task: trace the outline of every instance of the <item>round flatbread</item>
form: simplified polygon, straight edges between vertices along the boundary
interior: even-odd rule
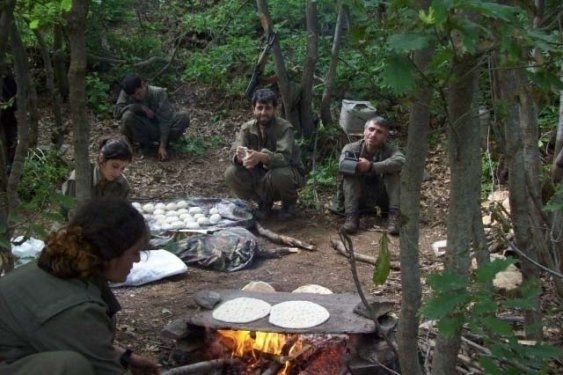
[[[213,318],[220,321],[231,323],[248,323],[262,318],[268,315],[271,309],[271,305],[260,299],[244,297],[240,297],[238,298],[232,299],[225,302],[215,308],[212,314]]]
[[[312,302],[296,300],[294,301],[288,301],[277,304],[271,307],[269,321],[272,324],[283,328],[298,329],[309,328],[317,326],[325,322],[329,319],[330,315],[327,309],[320,305]]]

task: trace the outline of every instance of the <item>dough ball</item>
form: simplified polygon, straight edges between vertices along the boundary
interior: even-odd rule
[[[209,211],[209,213],[210,215],[219,214],[219,210],[216,207],[212,207]]]
[[[158,209],[165,210],[166,205],[164,203],[160,202],[159,202],[155,204],[155,209]]]
[[[165,211],[159,208],[156,208],[156,206],[153,212],[153,215],[164,215],[165,213]]]
[[[194,214],[193,215],[194,219],[198,220],[200,218],[204,218],[206,217],[205,214],[201,213],[196,213]]]
[[[168,210],[170,211],[165,211],[165,215],[168,216],[177,216],[179,215],[177,211],[173,210]]]
[[[208,218],[204,217],[200,217],[197,219],[197,223],[201,226],[205,226],[210,224],[210,222]]]
[[[151,203],[144,204],[142,208],[144,212],[148,213],[152,213],[154,211],[155,207],[155,205]]]
[[[222,217],[217,213],[213,214],[209,217],[209,222],[212,224],[216,224],[220,222]]]
[[[131,203],[134,208],[138,210],[142,210],[142,206],[141,205],[139,202],[133,202]]]
[[[188,229],[196,229],[200,228],[200,226],[196,221],[193,221],[189,222],[185,222],[185,227]]]
[[[166,205],[166,210],[170,211],[178,209],[177,208],[177,207],[176,203],[172,202],[171,202],[167,204]]]
[[[188,210],[185,208],[178,208],[176,212],[179,214],[188,213]]]
[[[186,208],[188,204],[187,203],[185,200],[181,200],[177,202],[176,205],[178,209],[182,209]]]
[[[184,221],[194,221],[194,218],[188,213],[181,213],[180,215],[179,213],[179,218]]]
[[[202,213],[203,211],[201,207],[193,206],[195,207],[192,207],[188,208],[188,212],[193,215],[198,213]]]

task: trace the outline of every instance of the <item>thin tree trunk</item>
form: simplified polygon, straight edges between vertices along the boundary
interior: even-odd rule
[[[69,84],[67,75],[66,60],[67,55],[64,50],[63,35],[63,30],[61,25],[57,23],[53,27],[53,61],[55,80],[56,85],[64,101],[68,98],[69,92]],[[60,136],[64,137],[64,134]]]
[[[69,87],[69,97],[71,117],[73,125],[73,140],[76,166],[77,202],[81,203],[89,199],[91,195],[91,184],[89,171],[90,169],[88,148],[89,144],[89,125],[87,113],[87,106],[86,85],[85,81],[87,56],[86,50],[85,29],[85,25],[87,21],[88,5],[88,0],[74,0],[70,11],[67,16],[67,26],[70,49],[70,64],[68,73]]]
[[[321,122],[326,126],[332,125],[333,121],[331,111],[331,104],[334,88],[334,83],[335,79],[339,53],[342,42],[344,21],[346,18],[347,10],[347,6],[345,5],[343,0],[339,0],[339,4],[337,20],[334,33],[333,42],[331,50],[331,57],[329,67],[325,79],[325,86],[321,100],[320,111]]]
[[[27,55],[16,24],[14,22],[11,27],[10,42],[14,63],[14,68],[17,85],[17,102],[18,108],[16,113],[18,136],[18,141],[10,175],[8,179],[7,192],[10,216],[16,214],[19,205],[18,188],[22,173],[26,155],[28,150],[30,132],[28,112],[29,104],[29,96],[31,83],[29,66],[27,60]]]
[[[0,73],[7,71],[7,60],[6,55],[11,27],[13,20],[13,12],[16,0],[6,0],[0,3]],[[9,212],[8,205],[7,184],[8,186],[6,165],[5,160],[0,165],[0,243],[9,244],[11,236],[8,225],[8,218]],[[14,266],[14,261],[10,246],[6,247],[0,245],[0,276],[6,272],[13,270]],[[3,84],[2,74],[0,74],[0,88]]]
[[[299,113],[300,115],[300,127],[302,135],[309,138],[315,130],[312,115],[312,90],[314,73],[318,56],[318,28],[316,0],[307,0],[306,10],[307,26],[307,51],[306,60],[304,64],[301,80],[302,88]]]
[[[432,100],[433,88],[420,79],[420,85],[410,112],[406,153],[407,159],[402,171],[400,209],[402,221],[400,240],[401,286],[402,284],[401,307],[399,318],[400,323],[397,336],[399,348],[399,357],[401,373],[417,375],[423,373],[417,356],[413,354],[418,352],[418,332],[419,320],[418,311],[420,307],[422,290],[420,279],[419,254],[419,235],[421,187],[428,149],[428,138],[430,118],[430,105]],[[414,63],[420,71],[424,71],[432,56],[433,51],[430,47],[414,54]],[[424,4],[420,9],[426,9],[428,5]]]
[[[476,66],[476,59],[471,56],[459,57],[453,61],[453,81],[448,89],[448,118],[450,125],[448,129],[448,140],[449,162],[451,170],[451,179],[449,205],[447,221],[447,236],[448,242],[445,263],[445,271],[468,277],[470,253],[472,237],[471,232],[467,230],[468,223],[472,223],[475,213],[475,205],[479,204],[480,194],[480,176],[481,172],[480,157],[480,130],[478,114],[478,110],[470,98],[474,98],[478,85],[478,76]],[[461,325],[450,338],[439,334],[436,343],[432,365],[432,374],[437,375],[448,375],[456,373],[456,362],[461,340]]]
[[[40,31],[36,29],[34,32],[38,42],[44,64],[46,77],[46,85],[53,101],[52,103],[53,109],[54,120],[52,140],[57,150],[62,146],[64,139],[64,130],[61,110],[62,106],[62,99],[58,88],[55,84],[55,78],[54,71],[48,48]]]

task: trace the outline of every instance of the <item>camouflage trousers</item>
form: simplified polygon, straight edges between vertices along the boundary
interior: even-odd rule
[[[264,202],[269,202],[280,201],[288,203],[296,203],[298,196],[298,190],[304,183],[304,177],[294,168],[288,167],[276,168],[271,170],[258,166],[249,170],[241,165],[230,165],[225,172],[225,179],[228,186],[240,199],[253,200],[259,203]]]
[[[127,111],[122,115],[120,129],[121,133],[127,137],[132,144],[137,143],[143,148],[150,148],[152,144],[160,142],[160,124],[158,120],[154,119],[150,119],[145,116],[138,115],[131,111]],[[168,143],[173,142],[180,138],[188,127],[190,122],[188,112],[176,112],[169,121],[169,130]]]

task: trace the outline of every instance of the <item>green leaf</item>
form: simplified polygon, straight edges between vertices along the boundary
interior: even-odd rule
[[[29,23],[29,27],[31,30],[35,30],[39,28],[39,19],[34,19]]]
[[[408,57],[401,55],[391,55],[387,60],[385,65],[382,70],[381,77],[383,84],[391,89],[395,93],[399,95],[405,94],[414,88],[414,83],[415,81],[413,76],[412,65]]]
[[[65,12],[67,12],[71,10],[72,6],[72,0],[62,0],[61,3],[61,10]]]
[[[463,8],[477,11],[482,15],[486,17],[503,20],[503,21],[510,22],[516,19],[516,12],[517,8],[515,7],[492,2],[485,2],[481,0],[470,0],[459,3],[458,8],[463,9]]]
[[[452,317],[448,316],[443,318],[438,321],[437,326],[439,332],[446,337],[449,338],[453,337],[461,328],[463,324],[463,318],[460,316],[456,316]]]
[[[451,291],[457,292],[457,290],[466,288],[468,284],[468,281],[466,277],[456,273],[449,271],[445,271],[442,273],[432,274],[428,276],[428,282],[431,287],[435,290],[442,292]]]
[[[400,53],[405,53],[425,48],[428,44],[428,36],[418,33],[405,33],[403,34],[394,34],[389,37],[388,41],[389,47],[393,52]]]
[[[388,246],[389,241],[387,233],[383,233],[380,239],[379,244],[380,251],[376,260],[372,279],[375,285],[380,285],[385,283],[390,272],[390,255],[389,251]]]
[[[488,299],[485,299],[483,295],[481,298],[477,298],[472,310],[474,314],[478,315],[482,315],[496,312],[497,308],[497,304],[492,300]]]
[[[471,297],[465,290],[460,290],[456,292],[443,294],[433,297],[427,301],[421,309],[421,313],[431,319],[440,319],[451,313],[455,312],[465,305],[470,301]]]
[[[515,335],[510,325],[506,322],[493,316],[486,316],[481,319],[484,326],[489,328],[490,331],[495,333],[504,337],[510,337]]]
[[[491,282],[495,277],[497,273],[505,270],[510,264],[514,264],[516,260],[510,259],[496,259],[491,262],[483,265],[478,268],[476,274],[476,280],[483,284]]]

